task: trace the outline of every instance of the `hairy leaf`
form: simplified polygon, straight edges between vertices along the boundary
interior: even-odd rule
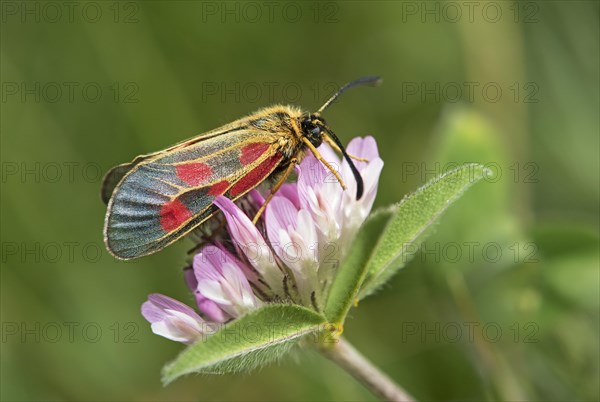
[[[335,279],[330,288],[325,310],[326,317],[332,322],[337,323],[341,323],[356,297],[361,284],[367,272],[367,265],[373,249],[379,237],[391,218],[397,210],[397,205],[392,207],[379,210],[370,215],[361,228],[356,238],[353,243],[348,255],[337,273]]]
[[[251,369],[280,357],[298,340],[303,336],[321,330],[326,322],[325,318],[312,310],[296,305],[274,304],[265,306],[242,317],[224,326],[215,333],[190,346],[185,350],[172,362],[163,368],[163,382],[168,383],[182,375],[194,372],[214,374],[221,374]]]
[[[367,275],[360,291],[360,299],[370,294],[392,277],[396,272],[406,264],[418,249],[418,245],[423,239],[426,231],[454,201],[460,197],[470,186],[480,180],[490,172],[480,164],[466,164],[432,180],[412,194],[401,201],[382,234],[377,240],[375,247],[370,249],[371,253],[368,259]]]

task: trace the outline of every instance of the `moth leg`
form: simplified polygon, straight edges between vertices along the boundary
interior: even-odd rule
[[[313,154],[315,158],[325,165],[332,173],[336,178],[344,190],[347,188],[343,180],[338,171],[331,166],[322,156],[319,152],[306,137],[302,137],[302,141],[306,144]]]
[[[294,168],[298,162],[297,158],[292,158],[289,164],[286,169],[280,177],[276,184],[272,187],[270,193],[263,204],[259,209],[254,217],[252,221],[254,225],[258,220],[264,211],[267,205],[272,199],[276,193],[285,182],[294,169]]]
[[[341,154],[342,152],[341,150],[336,143],[327,136],[325,134],[324,139],[324,141],[337,151],[337,152]],[[348,155],[349,157],[355,160],[368,163],[370,161],[369,160],[365,158],[359,157],[349,154]]]

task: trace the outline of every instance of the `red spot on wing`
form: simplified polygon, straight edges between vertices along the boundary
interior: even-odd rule
[[[242,148],[240,156],[240,162],[244,165],[250,164],[259,158],[271,145],[267,143],[254,143],[245,146]]]
[[[226,191],[230,184],[226,179],[222,181],[214,184],[210,187],[208,191],[208,195],[215,196],[221,195]]]
[[[168,232],[174,230],[178,228],[193,215],[191,213],[188,209],[182,202],[176,199],[165,204],[161,207],[160,214],[160,222],[161,226],[164,230]]]
[[[231,188],[230,192],[231,196],[235,196],[255,187],[262,182],[279,162],[282,158],[282,155],[278,153],[268,158],[244,176]]]
[[[204,163],[183,163],[176,166],[176,171],[177,177],[189,185],[196,186],[200,185],[206,181],[213,173],[212,168],[208,165]]]

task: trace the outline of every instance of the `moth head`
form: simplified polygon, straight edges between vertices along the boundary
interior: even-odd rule
[[[347,162],[357,183],[357,187],[356,200],[360,199],[362,195],[364,186],[362,178],[358,170],[339,139],[331,129],[326,124],[325,120],[320,116],[320,112],[305,114],[301,119],[301,127],[303,134],[306,138],[315,148],[320,146],[324,140],[326,135],[329,143],[333,142],[338,150],[340,151]]]
[[[302,115],[300,123],[303,135],[315,148],[321,145],[325,137],[328,136],[328,142],[332,143],[342,154],[349,166],[356,181],[356,200],[362,197],[364,186],[362,178],[358,170],[339,139],[331,129],[326,125],[325,120],[321,117],[321,113],[331,105],[342,93],[351,88],[360,85],[378,86],[382,80],[378,77],[371,76],[358,79],[347,84],[342,87],[334,94],[315,112]]]
[[[327,127],[324,119],[317,114],[311,113],[303,116],[300,123],[302,132],[305,137],[310,141],[312,145],[316,147],[320,146],[323,141],[323,136],[327,131]]]

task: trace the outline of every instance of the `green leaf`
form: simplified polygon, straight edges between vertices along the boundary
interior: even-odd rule
[[[193,372],[213,374],[221,374],[251,369],[278,358],[288,351],[300,337],[321,330],[326,321],[323,316],[309,309],[296,305],[270,304],[250,313],[224,326],[217,332],[201,340],[185,349],[174,361],[164,367],[163,372],[163,383],[168,384],[180,376]]]
[[[463,163],[480,163],[489,168],[492,174],[485,179],[492,185],[478,186],[460,199],[460,208],[454,208],[445,214],[443,227],[439,228],[428,242],[430,246],[443,248],[447,245],[454,244],[463,245],[474,241],[481,250],[486,245],[494,244],[499,246],[503,257],[491,266],[481,252],[474,252],[472,257],[467,258],[463,249],[463,257],[453,262],[446,258],[434,259],[424,257],[423,262],[427,265],[434,264],[440,268],[434,276],[433,283],[445,283],[447,279],[445,273],[448,269],[460,271],[468,276],[472,274],[481,280],[492,273],[512,267],[514,263],[514,258],[508,258],[515,243],[526,244],[529,240],[526,234],[524,224],[530,217],[531,212],[527,210],[531,198],[530,191],[537,187],[533,183],[539,180],[539,173],[535,163],[524,162],[516,163],[519,159],[506,148],[506,139],[515,133],[508,133],[498,121],[493,120],[476,108],[466,105],[452,104],[446,109],[435,135],[436,139],[429,166],[438,166],[444,171]]]
[[[361,228],[356,238],[353,243],[348,255],[344,260],[342,267],[339,269],[330,288],[325,310],[325,315],[331,322],[340,323],[351,305],[355,297],[366,274],[367,263],[373,249],[380,235],[397,209],[397,205],[376,211],[370,215]]]
[[[566,256],[556,257],[544,262],[544,274],[543,279],[556,294],[561,296],[575,304],[590,311],[598,310],[600,303],[598,290],[599,274],[598,270],[599,262],[599,256],[597,251],[585,253],[581,252]]]
[[[417,250],[417,244],[424,239],[424,233],[456,199],[460,197],[470,186],[483,178],[489,171],[480,164],[466,164],[434,179],[403,200],[400,204],[373,248],[369,259],[367,270],[368,274],[362,286],[360,293],[361,298],[365,297],[373,292],[388,280],[409,261]]]

